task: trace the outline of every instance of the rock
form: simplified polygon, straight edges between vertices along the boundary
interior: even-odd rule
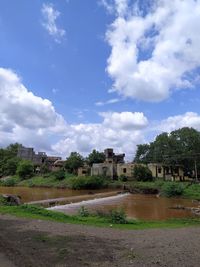
[[[21,199],[21,197],[16,195],[7,194],[3,194],[1,195],[3,199],[5,199],[8,204],[8,205],[17,206],[22,204]]]

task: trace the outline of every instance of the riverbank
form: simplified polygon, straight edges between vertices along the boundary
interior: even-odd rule
[[[40,207],[28,205],[22,205],[20,206],[0,206],[0,214],[10,214],[19,217],[31,218],[57,222],[78,224],[95,226],[102,227],[131,230],[158,228],[174,228],[192,226],[200,226],[200,218],[191,218],[175,219],[171,219],[163,221],[157,221],[127,220],[120,224],[120,218],[125,219],[124,214],[120,215],[120,211],[112,216],[105,216],[104,214],[100,214],[92,215],[90,214],[86,216],[83,214],[83,216],[79,215],[67,215],[63,213],[44,209]]]
[[[72,267],[83,266],[99,266],[103,267],[112,266],[118,267],[141,266],[170,266],[174,267],[183,266],[191,266],[195,267],[199,266],[200,257],[199,253],[200,241],[200,227],[192,227],[177,229],[158,229],[140,230],[136,231],[132,230],[127,231],[101,227],[100,228],[84,225],[78,225],[53,222],[54,221],[44,221],[36,219],[30,219],[19,218],[8,215],[0,215],[0,249],[4,262],[0,256],[0,266],[4,266],[3,263],[7,262],[11,266],[39,266],[68,266]]]
[[[71,174],[66,173],[64,179],[60,180],[52,173],[42,176],[35,176],[29,179],[21,180],[17,176],[9,177],[0,180],[0,186],[20,186],[29,187],[52,188],[62,188],[60,189],[68,188],[76,190],[79,189],[84,189],[88,190],[106,188],[113,189],[126,190],[133,194],[137,193],[146,194],[155,194],[167,197],[179,197],[197,200],[200,201],[200,184],[193,183],[189,182],[173,182],[169,181],[157,180],[150,182],[145,182],[131,181],[125,182],[119,181],[112,181],[106,178],[102,177],[90,177],[92,176],[84,177],[78,177]]]

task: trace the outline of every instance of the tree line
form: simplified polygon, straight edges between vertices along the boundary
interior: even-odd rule
[[[162,163],[168,165],[174,166],[179,165],[183,166],[185,175],[197,175],[200,171],[200,132],[192,128],[187,127],[183,127],[183,128],[173,131],[169,133],[165,132],[158,135],[153,142],[145,144],[141,144],[137,146],[137,150],[135,155],[134,162],[147,164],[148,163]]]

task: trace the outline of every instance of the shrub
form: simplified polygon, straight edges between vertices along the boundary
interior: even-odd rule
[[[70,187],[73,189],[79,190],[80,189],[99,189],[107,186],[107,182],[102,177],[94,176],[90,176],[86,177],[74,177],[69,180]]]
[[[31,162],[27,160],[23,160],[19,162],[17,169],[17,173],[22,180],[28,178],[32,176],[34,171],[34,167],[32,163],[33,162]]]
[[[81,206],[78,212],[78,215],[82,217],[88,217],[89,216],[89,212],[87,208],[83,206]]]
[[[153,179],[152,173],[151,172],[148,167],[141,165],[136,165],[134,168],[133,174],[134,178],[138,181],[152,181]]]
[[[120,174],[119,180],[123,182],[126,182],[128,180],[127,177],[127,175],[126,177],[123,173],[121,176]]]
[[[161,194],[164,196],[168,197],[179,196],[183,194],[184,190],[184,186],[182,184],[178,183],[168,182],[170,183],[163,184],[162,188],[161,189]]]
[[[63,170],[59,170],[53,173],[55,177],[57,180],[61,180],[65,179],[65,171]]]
[[[12,177],[8,178],[6,180],[2,181],[2,185],[4,186],[8,186],[9,187],[14,186],[18,183],[18,179],[15,177]]]
[[[109,214],[110,214],[110,218],[112,223],[120,224],[124,224],[127,223],[127,220],[125,212],[123,209],[118,210],[112,209],[114,210],[111,210]]]

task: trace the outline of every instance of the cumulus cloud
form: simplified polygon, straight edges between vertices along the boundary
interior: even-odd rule
[[[106,34],[106,39],[111,48],[111,53],[107,62],[107,72],[113,81],[113,90],[126,97],[148,101],[156,102],[161,101],[167,98],[173,90],[190,88],[194,86],[198,74],[197,69],[200,65],[200,38],[198,26],[200,23],[200,0],[173,0],[175,1],[162,0],[136,1],[134,5],[132,1],[124,0],[118,0],[108,1],[104,0],[102,3],[109,9],[115,11],[116,17],[114,21],[110,26]]]
[[[52,147],[57,151],[60,150],[63,154],[72,151],[80,151],[87,154],[93,149],[103,150],[108,147],[113,147],[116,152],[126,152],[127,159],[132,159],[137,144],[144,141],[144,136],[142,130],[146,127],[148,122],[146,117],[141,113],[123,112],[119,113],[115,112],[107,112],[99,114],[103,117],[103,122],[96,124],[83,124],[71,125],[67,132],[65,137]]]
[[[148,121],[144,114],[140,112],[134,112],[136,113],[130,112],[120,112],[122,113],[114,112],[107,112],[105,113],[100,113],[104,118],[103,125],[104,125],[113,129],[120,129],[124,130],[135,129],[141,129],[146,127],[148,123]]]
[[[56,23],[56,21],[59,17],[60,16],[60,12],[54,8],[55,7],[51,4],[43,4],[41,12],[42,12],[43,18],[43,22],[42,24],[45,29],[46,29],[50,36],[51,35],[54,39],[55,41],[59,43],[63,37],[64,37],[66,32],[65,31],[64,29],[58,27]]]
[[[168,118],[161,121],[156,128],[160,133],[160,131],[165,132],[170,132],[177,129],[184,127],[190,127],[195,128],[195,129],[200,131],[200,115],[194,112],[187,112],[184,114],[173,116],[168,117]]]
[[[118,152],[126,152],[127,158],[132,159],[135,148],[137,144],[144,141],[144,135],[142,131],[147,127],[148,121],[143,113],[135,112],[105,112],[100,114],[103,120],[99,123],[68,124],[62,116],[56,112],[52,103],[48,100],[35,95],[31,91],[26,88],[21,79],[13,70],[0,68],[0,96],[1,100],[0,111],[0,147],[5,146],[11,143],[19,142],[26,146],[32,146],[37,150],[44,150],[52,154],[56,154],[65,157],[72,151],[77,151],[85,155],[95,148],[102,151],[107,147],[112,147]]]
[[[12,142],[25,142],[26,144],[30,144],[38,146],[43,140],[43,142],[47,148],[47,136],[57,133],[61,133],[66,130],[67,125],[63,118],[60,114],[57,114],[52,104],[49,100],[36,96],[25,87],[22,82],[19,76],[13,71],[8,69],[0,68],[0,96],[1,100],[0,111],[0,145],[3,146]],[[49,146],[50,149],[50,143]]]

